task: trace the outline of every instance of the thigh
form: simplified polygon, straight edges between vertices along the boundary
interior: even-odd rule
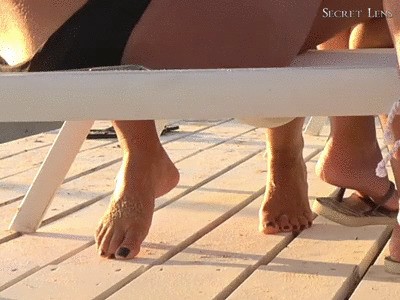
[[[305,1],[289,0],[282,1],[268,0],[243,0],[239,1],[227,0],[187,0],[183,1],[167,0],[153,0],[134,30],[128,42],[123,61],[127,63],[133,63],[142,64],[150,68],[221,68],[250,67],[264,67],[287,66],[302,46],[320,6],[321,0],[309,0]]]
[[[11,64],[16,64],[31,58],[37,50],[50,36],[54,32],[72,15],[88,1],[86,0],[67,0],[63,1],[45,0],[0,0],[0,55]]]
[[[303,47],[303,50],[314,48],[318,45],[326,41],[340,32],[350,28],[355,25],[368,21],[379,15],[384,10],[383,7],[382,0],[323,0],[319,9],[317,17],[315,19],[310,32]]]
[[[393,42],[389,30],[388,25],[385,18],[381,18],[383,19],[371,20],[358,25],[352,30],[350,38],[350,49],[371,48],[389,48],[393,47]]]

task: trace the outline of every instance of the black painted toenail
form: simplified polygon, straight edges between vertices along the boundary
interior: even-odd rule
[[[285,226],[283,227],[285,230],[289,230],[291,228],[289,226]]]
[[[301,225],[300,228],[300,230],[305,230],[306,229],[306,225]]]
[[[267,224],[266,222],[266,227],[275,227],[275,223],[273,222],[268,222]]]
[[[121,247],[118,251],[117,254],[118,256],[123,257],[127,257],[129,255],[130,251],[129,249],[125,247]]]
[[[312,222],[310,222],[312,221],[308,222],[308,226],[311,227],[312,226]]]
[[[293,230],[298,230],[298,226],[294,225],[293,228]]]

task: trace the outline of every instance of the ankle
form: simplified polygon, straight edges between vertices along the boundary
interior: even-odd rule
[[[360,148],[371,149],[371,147],[379,147],[377,140],[375,137],[371,139],[372,138],[365,138],[365,135],[359,134],[361,135],[357,135],[337,134],[331,133],[333,134],[329,137],[328,142],[336,146],[344,146],[342,145],[348,146],[352,148]]]

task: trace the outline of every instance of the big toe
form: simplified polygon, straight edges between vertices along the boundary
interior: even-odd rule
[[[278,225],[281,232],[289,232],[293,231],[293,227],[289,220],[288,216],[286,215],[281,215],[278,220]]]
[[[262,219],[259,224],[259,231],[265,234],[276,234],[280,232],[279,227],[276,221],[274,220],[266,220]]]
[[[122,242],[119,246],[115,253],[115,257],[118,259],[131,259],[135,257],[140,251],[140,249],[142,241],[138,239],[137,235],[136,235],[134,229],[133,231],[132,229],[127,231],[124,238]]]

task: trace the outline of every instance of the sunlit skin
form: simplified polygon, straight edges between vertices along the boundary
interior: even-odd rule
[[[381,178],[376,176],[375,171],[378,162],[383,158],[377,141],[375,129],[375,121],[373,116],[359,117],[331,117],[331,134],[325,147],[320,156],[316,169],[317,173],[321,179],[333,185],[357,190],[359,195],[378,199],[387,192],[390,183],[388,177]],[[351,30],[347,30],[339,34],[334,38],[319,46],[320,50],[341,49],[384,48],[393,47],[393,42],[385,19],[376,19],[359,25]],[[396,226],[391,242],[390,252],[392,258],[400,261],[400,241],[399,237],[400,227]],[[393,158],[392,164],[397,186],[400,182],[400,162]],[[398,197],[397,193],[384,206],[395,211],[398,207]]]
[[[367,15],[360,18],[322,18],[322,7],[351,10],[372,8],[383,11],[382,0],[319,0],[301,1],[287,0],[283,6],[281,1],[258,0],[236,1],[227,0],[215,1],[207,0],[203,1],[191,0],[182,1],[164,0],[153,0],[128,40],[122,60],[123,64],[141,64],[153,69],[175,68],[264,67],[287,67],[298,53],[313,48],[347,28],[367,20]],[[113,196],[109,208],[100,222],[96,237],[99,254],[108,257],[114,255],[118,258],[131,259],[139,253],[141,244],[149,231],[155,199],[175,187],[179,179],[179,173],[160,144],[153,121],[113,121],[123,153],[123,161]],[[303,119],[299,118],[286,125],[267,131],[267,164],[269,172],[266,182],[266,193],[260,209],[259,229],[266,234],[288,231],[297,231],[311,227],[312,216],[308,201],[306,171],[302,156],[303,142],[301,132]],[[83,5],[85,1],[71,1],[1,0],[0,10],[7,9],[7,13],[1,14],[0,53],[9,63],[17,63],[33,55],[36,49],[71,15]],[[387,0],[387,9],[392,9],[395,3]],[[19,34],[11,33],[15,28],[20,28]],[[397,23],[391,31],[396,32]]]

